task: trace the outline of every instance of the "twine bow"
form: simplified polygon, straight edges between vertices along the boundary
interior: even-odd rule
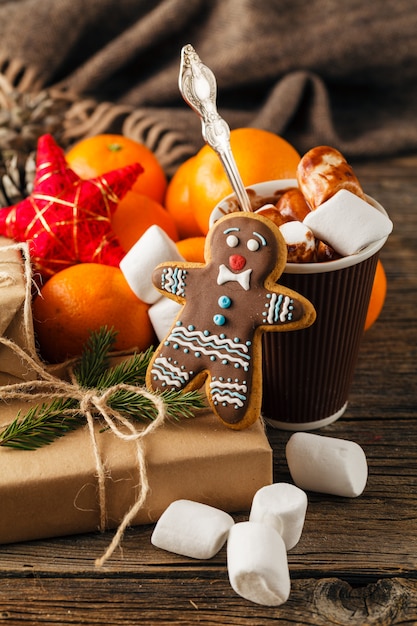
[[[122,519],[112,540],[104,554],[94,562],[100,568],[110,557],[121,542],[124,532],[144,504],[149,491],[149,487],[143,443],[145,438],[157,429],[164,421],[166,417],[165,404],[161,397],[151,393],[142,387],[121,383],[105,389],[87,389],[80,386],[73,373],[73,361],[68,361],[67,366],[70,380],[66,381],[58,378],[47,371],[34,350],[29,354],[15,342],[5,337],[0,337],[0,343],[11,350],[22,360],[22,366],[27,365],[37,375],[38,379],[10,384],[0,387],[0,400],[4,401],[14,399],[33,402],[46,396],[50,399],[75,399],[79,406],[62,410],[63,416],[76,413],[84,416],[87,423],[94,455],[97,473],[101,531],[106,530],[106,497],[104,465],[99,452],[94,426],[95,419],[102,419],[111,431],[121,440],[134,442],[140,482],[140,491],[137,499]],[[144,428],[139,429],[120,413],[109,405],[109,400],[114,393],[122,389],[139,394],[149,399],[157,408],[157,416]],[[31,334],[30,283],[30,269],[26,268],[30,260],[26,244],[18,244],[2,248],[2,250],[17,249],[22,252],[25,259],[27,290],[24,310],[26,342],[29,347],[32,343]]]

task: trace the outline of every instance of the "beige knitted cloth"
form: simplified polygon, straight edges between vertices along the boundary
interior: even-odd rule
[[[168,172],[202,145],[199,120],[183,102],[178,89],[180,52],[183,45],[191,43],[205,64],[214,71],[218,84],[218,108],[232,128],[244,125],[269,129],[286,137],[302,152],[320,143],[336,146],[350,158],[401,153],[417,149],[417,14],[415,0],[348,0],[187,0],[0,0],[0,72],[22,91],[35,91],[47,87],[69,90],[71,105],[66,121],[70,138],[111,130],[141,138],[163,157]]]

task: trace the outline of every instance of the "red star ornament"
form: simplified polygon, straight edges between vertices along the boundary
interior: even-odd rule
[[[92,179],[83,180],[67,164],[63,150],[58,146],[51,135],[46,134],[39,138],[37,148],[36,171],[32,193],[18,204],[0,209],[0,234],[19,242],[28,241],[34,271],[39,273],[44,282],[58,271],[77,263],[94,262],[117,266],[125,254],[112,230],[111,217],[118,203],[132,186],[143,169],[140,164],[129,165]]]

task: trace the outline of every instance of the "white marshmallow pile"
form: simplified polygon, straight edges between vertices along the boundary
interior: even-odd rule
[[[317,238],[326,242],[343,256],[348,256],[356,253],[368,245],[389,235],[393,228],[393,223],[387,216],[371,205],[346,189],[341,189],[328,200],[307,214],[303,221],[304,225],[311,229]]]
[[[283,483],[278,483],[263,488],[256,493],[252,505],[249,521],[236,523],[230,515],[210,506],[187,500],[178,500],[169,505],[158,521],[151,536],[151,542],[154,546],[180,555],[198,559],[212,558],[223,546],[227,539],[227,564],[230,583],[235,592],[242,597],[255,603],[270,606],[280,605],[288,599],[290,591],[290,577],[287,556],[287,543],[294,547],[301,535],[307,504],[307,496],[295,486]]]
[[[368,474],[368,469],[366,457],[362,448],[354,442],[305,432],[297,432],[291,436],[286,446],[286,459],[292,478],[296,484],[302,489],[346,497],[357,497],[362,493],[366,485]]]
[[[356,497],[362,493],[366,484],[368,473],[366,458],[361,446],[351,441],[302,432],[291,435],[286,447],[286,458],[292,478],[296,484],[276,483],[261,488],[254,495],[248,521],[235,523],[230,515],[211,506],[188,500],[178,500],[169,505],[156,524],[151,539],[153,546],[181,555],[197,559],[210,559],[227,543],[227,565],[229,580],[232,588],[241,597],[252,602],[267,606],[278,606],[287,601],[291,588],[287,552],[297,544],[302,534],[308,503],[304,489],[347,497]]]
[[[185,260],[179,252],[175,243],[158,225],[151,225],[120,262],[120,268],[131,289],[140,300],[151,305],[148,311],[149,317],[159,341],[163,339],[170,329],[173,321],[181,308],[180,304],[161,294],[154,286],[152,280],[152,272],[158,264],[169,261],[181,261]]]

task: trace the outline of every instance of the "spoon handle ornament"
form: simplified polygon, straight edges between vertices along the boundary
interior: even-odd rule
[[[202,126],[202,135],[205,141],[219,156],[242,211],[252,211],[251,204],[234,159],[230,144],[230,128],[223,118],[219,114],[216,107],[217,86],[215,77],[212,71],[203,64],[192,46],[188,44],[182,48],[179,78],[179,89],[184,100],[200,117]]]

